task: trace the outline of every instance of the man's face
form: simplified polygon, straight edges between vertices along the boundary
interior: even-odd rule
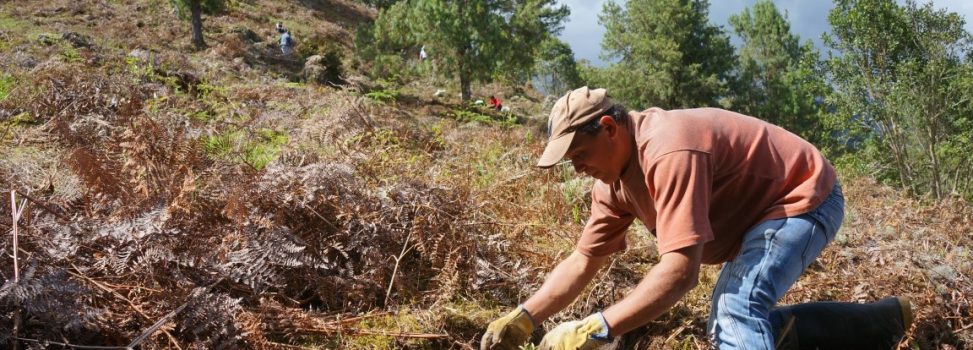
[[[627,162],[628,153],[625,147],[619,126],[611,117],[601,117],[602,128],[597,132],[592,134],[579,132],[575,135],[571,145],[565,155],[572,163],[576,172],[586,174],[606,183],[612,183],[618,179]]]

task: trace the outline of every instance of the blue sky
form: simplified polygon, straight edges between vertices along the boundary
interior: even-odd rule
[[[568,5],[571,9],[571,15],[559,37],[572,46],[576,59],[586,59],[601,67],[604,63],[599,57],[601,50],[600,45],[605,29],[599,24],[597,17],[601,12],[602,6],[607,0],[560,0],[559,3]],[[830,29],[826,18],[833,5],[831,0],[778,0],[774,2],[779,9],[786,12],[791,24],[792,32],[800,36],[802,41],[810,38],[822,51],[821,35]],[[710,0],[710,17],[712,23],[723,26],[726,31],[731,32],[727,20],[730,15],[735,14],[752,5],[757,0]],[[966,26],[967,31],[973,32],[973,0],[936,0],[932,2],[936,8],[945,9],[963,15],[967,21]],[[624,4],[625,0],[615,0],[620,4]],[[734,44],[739,41],[734,38]]]

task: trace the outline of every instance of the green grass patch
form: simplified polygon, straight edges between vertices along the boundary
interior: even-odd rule
[[[475,122],[484,124],[495,125],[506,127],[510,127],[517,124],[517,118],[512,114],[504,114],[499,116],[495,116],[481,113],[475,110],[459,109],[447,113],[447,117],[454,119],[460,122]]]
[[[5,74],[0,74],[0,101],[4,101],[8,95],[13,89],[17,81],[12,76]]]
[[[38,122],[29,112],[24,112],[14,116],[10,120],[9,118],[9,123],[13,125],[26,125],[37,124]]]
[[[61,45],[62,50],[61,55],[65,60],[67,62],[73,63],[76,62],[80,62],[84,59],[77,50],[77,49],[69,44],[65,43]]]
[[[504,167],[498,165],[506,150],[505,146],[498,142],[492,142],[480,149],[483,153],[478,156],[473,164],[473,170],[475,175],[474,180],[474,184],[479,188],[488,188],[494,185],[505,176]]]
[[[363,330],[378,333],[385,332],[391,334],[403,332],[424,332],[423,328],[415,313],[407,312],[398,312],[400,313],[367,318],[358,323],[353,327]],[[401,348],[400,343],[395,337],[377,334],[370,334],[368,335],[359,335],[345,338],[348,348],[357,349],[361,349],[392,350]]]
[[[3,11],[0,11],[0,30],[7,31],[15,32],[19,32],[32,26],[26,21],[11,17],[9,14]]]
[[[270,129],[261,129],[253,133],[237,130],[211,136],[204,138],[204,148],[209,155],[216,158],[242,162],[257,170],[262,170],[280,154],[281,147],[289,142],[289,138],[285,133]]]
[[[366,93],[364,96],[369,99],[378,102],[383,103],[387,103],[392,102],[398,99],[399,95],[399,91],[392,89],[394,90],[379,90]]]

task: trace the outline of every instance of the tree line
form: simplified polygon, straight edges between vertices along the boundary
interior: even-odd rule
[[[570,9],[551,0],[358,0],[379,11],[374,23],[357,28],[355,64],[378,79],[407,79],[427,72],[456,81],[464,101],[470,98],[473,84],[497,81],[515,89],[532,84],[554,97],[580,85],[608,88],[614,98],[634,110],[655,106],[669,109],[708,106],[730,109],[778,124],[818,145],[838,166],[881,179],[918,195],[939,199],[957,195],[973,200],[973,102],[973,49],[962,16],[911,0],[836,0],[828,18],[832,33],[823,35],[825,53],[791,32],[788,17],[769,0],[761,0],[729,19],[729,29],[709,22],[709,0],[610,0],[604,5],[598,21],[607,30],[602,40],[602,58],[610,63],[603,67],[575,60],[571,47],[557,38]],[[200,13],[220,9],[226,0],[170,0],[193,24],[194,44],[203,47]],[[420,47],[429,53],[429,60],[415,64]],[[740,37],[739,48],[730,43],[730,34]]]
[[[730,109],[775,123],[813,142],[841,167],[875,177],[919,195],[938,199],[957,195],[973,200],[973,163],[970,155],[973,146],[973,54],[962,16],[911,0],[900,4],[894,0],[836,0],[828,18],[832,33],[823,36],[826,53],[791,32],[788,17],[769,0],[762,0],[730,18],[728,29],[710,23],[708,0],[630,0],[605,3],[598,21],[607,30],[602,40],[602,58],[610,63],[603,67],[576,61],[569,46],[556,38],[570,10],[550,0],[411,0],[382,2],[375,24],[358,33],[360,56],[383,76],[402,74],[408,60],[421,45],[429,51],[438,74],[458,80],[464,98],[469,98],[471,83],[498,81],[514,86],[532,83],[555,96],[579,84],[607,88],[617,100],[634,110],[655,106],[664,108],[717,107]],[[730,43],[731,33],[742,40],[738,48]]]

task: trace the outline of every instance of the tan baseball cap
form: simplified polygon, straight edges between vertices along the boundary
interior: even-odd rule
[[[549,117],[548,129],[550,134],[550,138],[537,166],[543,168],[548,168],[554,165],[562,159],[571,144],[577,128],[594,119],[601,116],[611,108],[613,104],[605,89],[590,89],[586,86],[569,92],[555,103]]]

